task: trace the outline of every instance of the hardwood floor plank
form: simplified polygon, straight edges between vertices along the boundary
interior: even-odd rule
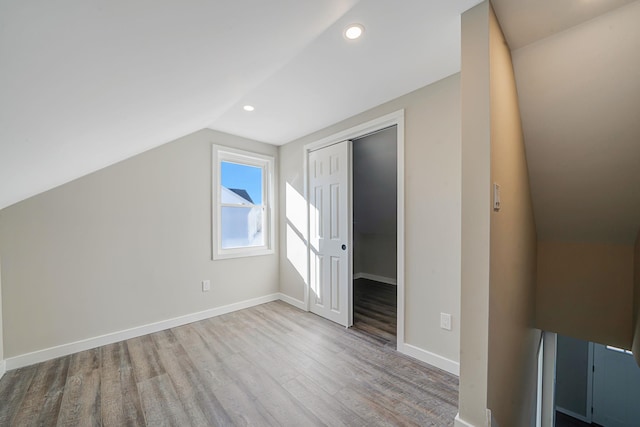
[[[101,420],[100,401],[100,376],[101,358],[100,349],[94,349],[72,354],[70,362],[63,396],[57,421],[57,426],[75,426],[79,425],[90,426],[102,426]]]
[[[56,424],[67,376],[70,360],[70,356],[60,358],[51,360],[38,365],[37,371],[25,396],[20,407],[12,420],[11,425],[20,426],[29,426],[34,425],[51,426]]]
[[[126,342],[119,342],[102,347],[101,386],[101,406],[102,422],[105,427],[114,426],[141,426],[145,425],[140,399]]]
[[[417,402],[411,398],[412,390],[405,386],[408,384],[396,384],[391,381],[385,380],[379,380],[377,381],[368,381],[362,389],[365,391],[364,395],[369,399],[373,401],[380,407],[392,412],[398,417],[403,420],[401,424],[414,423],[421,426],[434,425],[442,426],[453,425],[453,418],[444,412],[448,419],[440,419],[441,414],[436,406],[430,410],[425,410],[426,405],[424,401]],[[434,415],[438,416],[434,419]]]
[[[240,354],[236,354],[226,358],[223,362],[229,370],[233,372],[236,379],[251,391],[278,423],[278,425],[295,427],[303,425],[306,426],[322,426],[322,422],[304,407],[298,404],[277,382],[261,369],[257,368]]]
[[[221,358],[236,352],[229,344],[229,337],[225,333],[228,329],[223,322],[216,322],[217,317],[193,324],[193,330],[199,335],[200,339],[206,342],[208,349]]]
[[[9,426],[15,414],[19,409],[35,375],[39,365],[32,365],[30,366],[6,373],[0,382],[0,426]]]
[[[404,419],[392,411],[390,411],[371,399],[359,388],[348,388],[340,391],[336,396],[342,403],[347,405],[362,418],[366,421],[367,425],[374,426],[418,426],[418,424]]]
[[[247,387],[237,381],[233,373],[229,373],[225,369],[218,366],[215,369],[203,368],[199,370],[201,377],[208,388],[210,388],[232,421],[232,425],[237,426],[279,426],[278,421],[269,413],[260,400],[257,399]]]
[[[186,413],[193,425],[231,425],[231,420],[213,392],[208,388],[204,387],[197,369],[180,343],[170,329],[153,335],[154,340],[159,347],[159,357],[165,369],[171,380],[178,397],[182,403]]]
[[[159,359],[158,352],[155,346],[151,334],[127,340],[127,345],[134,373],[137,383],[159,376],[165,373],[164,369],[161,364]]]
[[[316,384],[305,377],[301,377],[293,379],[284,384],[284,388],[295,398],[327,426],[343,426],[347,427],[356,426],[368,426],[367,422],[337,399]]]
[[[240,426],[278,426],[277,422],[266,410],[251,392],[251,391],[235,380],[232,372],[228,373],[222,363],[224,357],[234,354],[234,352],[228,352],[228,347],[221,345],[225,339],[220,334],[215,341],[209,341],[207,333],[200,327],[202,322],[198,322],[199,327],[189,328],[185,327],[175,328],[174,333],[179,337],[188,356],[198,371],[198,378],[203,382],[203,386],[213,393],[231,420],[233,425]],[[218,355],[218,351],[223,348],[223,356]],[[204,337],[197,332],[204,331]]]
[[[393,285],[385,284],[366,279],[358,279],[353,281],[353,295],[354,323],[353,327],[362,331],[372,337],[385,341],[390,345],[395,346],[396,342],[397,324],[397,287]]]
[[[168,375],[166,373],[151,378],[138,383],[138,388],[144,414],[146,425],[151,426],[171,426],[180,427],[192,425],[180,401]]]
[[[293,373],[300,373],[332,395],[349,384],[347,376],[337,375],[331,371],[331,363],[325,366],[326,361],[331,360],[335,356],[334,352],[307,346],[303,341],[307,334],[312,333],[296,324],[292,323],[287,334],[275,335],[267,335],[271,342],[279,345],[270,347],[268,353],[258,348],[259,356],[269,367],[269,371],[275,379],[283,383],[295,377]],[[273,358],[277,358],[280,363],[268,364]],[[274,310],[265,309],[265,314],[272,315]],[[266,321],[270,322],[272,318],[268,317]],[[280,362],[286,360],[286,365]],[[285,309],[289,306],[285,304]],[[258,333],[263,332],[258,329]]]
[[[267,370],[273,378],[281,384],[283,384],[299,376],[301,372],[312,374],[318,371],[318,362],[314,359],[296,348],[292,343],[292,339],[290,335],[276,336],[267,336],[265,333],[260,339],[268,339],[273,343],[268,349],[259,347],[246,354],[249,360]],[[259,336],[261,332],[257,331],[255,335]],[[259,342],[260,338],[255,340]],[[323,370],[327,376],[326,370]]]

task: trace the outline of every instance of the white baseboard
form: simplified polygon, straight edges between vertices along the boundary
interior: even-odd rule
[[[458,412],[455,417],[454,422],[454,427],[478,427],[469,422],[464,420],[460,417],[460,413]],[[486,409],[486,415],[487,419],[486,422],[486,426],[491,427],[499,427],[497,423],[493,417],[490,409]]]
[[[572,417],[589,424],[591,423],[591,420],[587,418],[587,417],[561,407],[560,406],[556,406],[556,410],[564,414]]]
[[[354,280],[363,278],[366,279],[374,281],[388,284],[397,286],[397,279],[393,278],[386,277],[368,273],[361,272],[353,274],[353,278]]]
[[[262,304],[280,299],[280,293],[272,294],[215,308],[145,325],[107,334],[100,336],[57,346],[9,358],[3,362],[4,367],[9,370],[16,369],[78,352],[160,331],[232,312]]]
[[[0,380],[6,372],[6,361],[2,360],[1,362],[0,360]]]
[[[279,299],[291,305],[304,311],[307,311],[304,301],[299,300],[283,293],[278,293],[278,295]]]
[[[446,371],[459,377],[460,367],[459,363],[436,354],[406,343],[398,347],[398,351],[426,363]]]
[[[469,423],[461,418],[460,419],[460,414],[458,413],[455,418],[454,421],[454,426],[457,427],[477,427]]]

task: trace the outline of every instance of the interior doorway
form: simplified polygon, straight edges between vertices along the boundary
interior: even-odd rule
[[[556,366],[556,408],[557,412],[556,427],[572,427],[596,425],[607,427],[636,427],[640,420],[640,407],[637,403],[640,399],[640,370],[629,350],[586,341],[558,334]]]
[[[358,329],[387,344],[396,346],[397,318],[397,149],[397,130],[395,125],[352,140],[352,195],[353,219],[353,327]]]
[[[395,302],[395,314],[390,316],[393,320],[385,324],[386,336],[400,352],[404,351],[404,177],[404,111],[400,110],[327,137],[304,146],[305,193],[304,198],[307,202],[308,234],[307,247],[308,264],[305,298],[306,309],[348,327],[354,325],[354,294],[360,296],[360,287],[354,289],[354,279],[368,279],[370,285],[394,286]],[[361,270],[360,259],[356,261],[354,247],[372,246],[361,240],[362,236],[354,236],[354,217],[353,180],[354,168],[352,163],[354,142],[366,144],[368,138],[382,133],[394,134],[395,180],[385,181],[385,186],[390,185],[395,191],[395,201],[377,199],[377,206],[369,209],[365,216],[377,215],[381,204],[395,212],[395,217],[388,215],[386,220],[391,222],[387,227],[395,228],[394,241],[386,245],[378,258],[371,257],[366,260],[385,259],[391,261],[391,273],[388,269],[382,274]],[[341,165],[348,166],[348,184],[345,189],[342,183],[337,191],[331,183],[324,189],[325,176],[328,183],[333,170]],[[344,155],[328,155],[327,161],[319,161],[318,153],[328,153],[331,146],[347,146],[347,162],[343,162]],[[346,267],[336,254],[332,255],[327,249],[335,243],[346,255]],[[340,233],[327,237],[327,233],[340,229],[340,224],[347,224],[347,237]],[[332,223],[323,219],[328,215],[335,218],[342,217],[346,211],[347,222],[340,220]],[[344,190],[348,193],[346,206],[339,202]],[[331,202],[332,209],[325,209],[326,202],[336,199],[338,203]],[[368,175],[375,175],[377,170],[369,168]],[[348,311],[345,319],[342,309],[346,305]],[[324,192],[330,195],[334,199],[325,199]],[[366,295],[372,297],[373,293],[366,291]],[[345,271],[347,279],[341,280]],[[340,307],[340,315],[334,307]],[[395,340],[391,339],[395,328]],[[332,238],[335,242],[327,243]],[[331,307],[326,305],[331,300]],[[333,213],[334,207],[339,210]]]

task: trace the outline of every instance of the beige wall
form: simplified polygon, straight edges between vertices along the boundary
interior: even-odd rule
[[[533,329],[534,315],[536,259],[536,231],[531,201],[521,122],[510,52],[489,2],[484,2],[462,15],[462,302],[461,365],[458,425],[484,426],[489,424],[486,410],[490,408],[492,417],[500,425],[529,425],[534,414],[536,362],[536,354],[540,332]],[[501,185],[502,208],[498,213],[492,210],[492,182]]]
[[[636,237],[634,248],[633,268],[634,273],[633,282],[634,280],[633,291],[634,296],[633,313],[633,336],[632,347],[633,353],[638,364],[640,367],[640,230],[639,230]]]
[[[405,174],[405,284],[406,292],[405,335],[407,343],[454,361],[459,360],[460,237],[460,75],[454,75],[311,135],[280,147],[281,223],[281,292],[300,300],[304,298],[304,277],[307,269],[303,252],[306,227],[303,194],[304,181],[303,162],[303,145],[401,109],[405,108],[405,170],[397,172]],[[446,331],[439,328],[440,311],[453,314],[453,331]]]
[[[490,86],[491,120],[491,182],[500,184],[501,209],[491,213],[489,329],[488,406],[500,426],[527,426],[535,415],[537,352],[541,331],[534,329],[536,268],[536,226],[534,221],[527,164],[515,80],[509,47],[492,10],[490,16]]]
[[[536,323],[538,328],[585,340],[627,348],[631,348],[633,285],[633,246],[629,245],[590,243],[540,241],[538,245],[538,275],[536,301]]]
[[[14,356],[274,293],[278,291],[278,254],[273,255],[218,261],[211,261],[211,144],[216,143],[273,155],[278,154],[275,147],[208,130],[203,130],[46,192],[0,211],[0,256],[2,260],[3,313],[5,328],[5,358]],[[212,290],[206,294],[200,290],[203,278],[212,280]]]
[[[461,228],[462,232],[461,261],[461,316],[459,409],[458,418],[464,422],[455,425],[486,426],[488,367],[489,268],[490,256],[490,154],[489,49],[488,2],[484,2],[462,14],[462,67],[461,71],[462,151],[462,209]]]

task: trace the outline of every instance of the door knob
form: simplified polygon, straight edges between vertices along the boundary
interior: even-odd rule
[[[346,250],[347,246],[344,244],[341,246],[342,250]]]

